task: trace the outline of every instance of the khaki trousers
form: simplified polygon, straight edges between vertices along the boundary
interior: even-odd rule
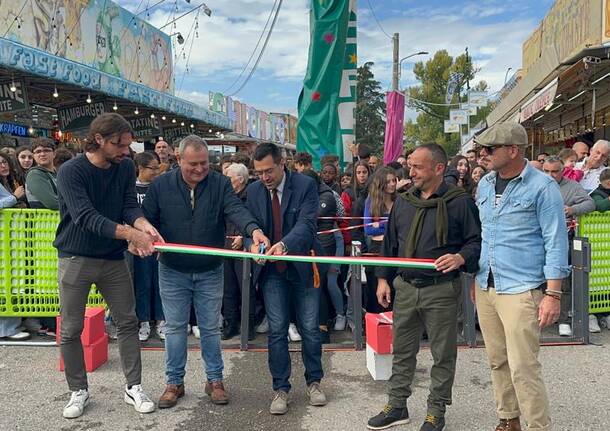
[[[541,365],[538,359],[540,330],[538,324],[538,307],[543,295],[540,290],[533,290],[518,294],[506,294],[498,295],[493,287],[486,291],[476,287],[476,306],[480,324],[491,369],[491,376],[499,419],[510,419],[523,415],[529,430],[546,431],[551,430],[548,398],[541,372]]]

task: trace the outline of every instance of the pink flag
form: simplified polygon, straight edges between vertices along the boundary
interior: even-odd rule
[[[387,109],[386,116],[386,123],[383,161],[385,165],[394,161],[401,155],[403,148],[404,120],[405,98],[404,94],[396,91],[387,93],[387,100],[386,105]]]

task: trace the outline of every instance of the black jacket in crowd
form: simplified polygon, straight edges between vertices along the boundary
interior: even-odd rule
[[[443,246],[437,245],[436,232],[436,208],[429,208],[425,210],[421,234],[415,250],[414,258],[425,258],[436,259],[446,254],[453,254],[458,253],[465,259],[465,266],[459,269],[464,272],[472,273],[478,271],[478,261],[481,249],[481,226],[476,205],[470,196],[464,195],[447,202],[448,227],[447,244]],[[382,257],[404,257],[408,233],[416,212],[416,208],[402,197],[398,197],[395,201],[388,220],[381,252]],[[436,277],[458,277],[459,271],[443,274],[434,270],[416,269],[398,269],[391,267],[378,267],[375,274],[379,277],[391,281],[397,273],[405,280],[422,279],[428,279]],[[442,196],[448,191],[448,184],[444,182],[430,198]]]
[[[319,203],[318,217],[337,217],[337,204],[332,189],[323,182],[318,183]],[[327,234],[319,234],[318,238],[324,250],[326,255],[335,255],[336,247],[336,241],[333,233],[329,233]],[[336,228],[336,220],[330,220],[318,219],[317,228],[319,232],[329,230]]]

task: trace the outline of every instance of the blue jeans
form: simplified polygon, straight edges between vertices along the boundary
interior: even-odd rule
[[[13,336],[19,332],[19,328],[21,324],[21,318],[15,317],[2,317],[0,320],[0,338],[5,337]]]
[[[158,267],[158,262],[155,255],[142,258],[135,256],[133,258],[134,284],[136,304],[136,314],[140,322],[147,322],[153,320],[157,321],[164,320],[163,312],[159,290]]]
[[[185,273],[174,270],[159,262],[159,278],[160,292],[166,323],[165,355],[167,384],[182,384],[184,379],[187,356],[187,325],[189,321],[191,302],[194,306],[201,335],[200,342],[202,358],[204,362],[208,382],[222,381],[223,377],[223,361],[222,357],[219,323],[222,302],[223,286],[223,265],[209,271],[197,273]]]
[[[288,393],[291,387],[289,380],[291,373],[291,360],[288,348],[288,329],[290,321],[290,304],[292,300],[296,314],[297,326],[302,338],[302,356],[305,369],[305,377],[307,385],[321,381],[323,374],[321,359],[321,343],[318,319],[320,296],[320,289],[307,287],[300,283],[291,282],[283,275],[278,274],[274,268],[269,268],[261,283],[270,330],[268,338],[268,362],[273,382],[273,391],[282,390]]]

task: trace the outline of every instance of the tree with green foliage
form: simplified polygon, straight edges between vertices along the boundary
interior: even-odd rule
[[[474,82],[476,75],[480,70],[472,64],[472,59],[464,53],[454,58],[450,56],[446,50],[438,50],[429,61],[416,63],[414,67],[414,74],[420,84],[409,88],[406,92],[408,97],[407,106],[419,112],[415,122],[409,119],[405,123],[405,139],[407,147],[413,147],[422,143],[436,143],[443,146],[449,155],[453,155],[458,153],[460,149],[460,133],[444,134],[444,120],[449,119],[449,109],[459,109],[459,103],[467,103],[467,86],[476,91],[485,91],[488,87],[485,81]],[[449,76],[453,72],[462,74],[451,102],[454,106],[444,106]],[[469,117],[471,126],[476,124],[487,116],[491,110],[491,105],[483,108],[479,108],[476,116]]]
[[[357,101],[355,114],[356,122],[356,141],[358,145],[368,147],[373,153],[380,154],[383,152],[384,137],[385,131],[385,96],[382,92],[380,82],[374,79],[374,75],[371,68],[374,64],[373,62],[368,62],[357,69]]]

